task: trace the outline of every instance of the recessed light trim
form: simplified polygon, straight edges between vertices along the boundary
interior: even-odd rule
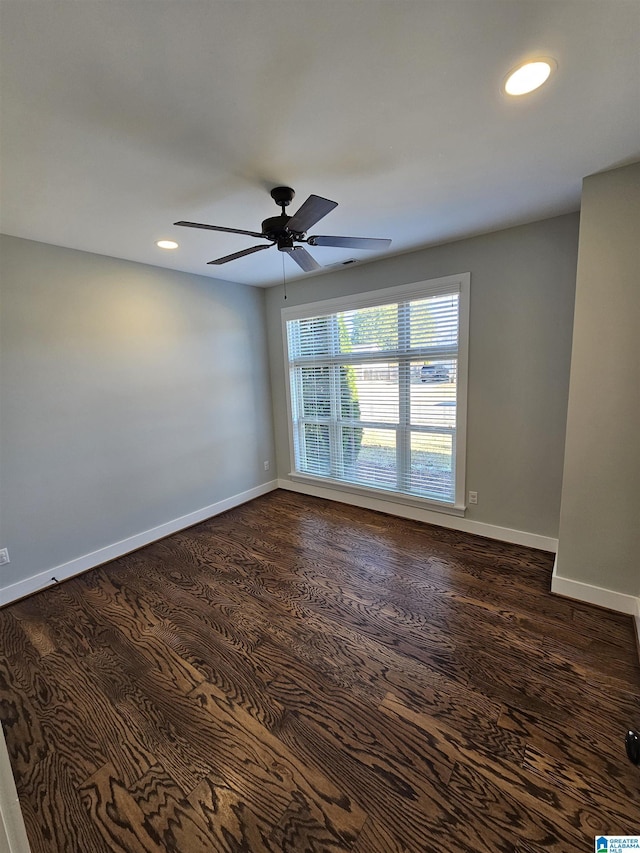
[[[166,249],[170,250],[178,248],[179,244],[172,240],[159,240],[155,242],[159,248]]]
[[[540,57],[520,64],[511,70],[506,77],[503,86],[503,91],[508,95],[517,97],[534,91],[544,84],[549,78],[551,74],[557,67],[557,63],[551,57]]]

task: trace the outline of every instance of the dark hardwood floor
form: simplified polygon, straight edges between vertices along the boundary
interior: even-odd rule
[[[623,740],[627,727],[640,725],[640,676],[631,619],[549,595],[552,555],[286,492],[277,491],[0,611],[0,696],[4,729],[33,853],[268,851],[348,851],[366,853],[592,851],[595,834],[640,833],[640,770],[626,762]]]

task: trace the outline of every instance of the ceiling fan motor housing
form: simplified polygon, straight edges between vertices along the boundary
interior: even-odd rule
[[[279,216],[272,217],[265,219],[262,223],[262,233],[268,239],[279,244],[281,240],[287,241],[296,240],[303,240],[305,236],[305,232],[295,232],[288,229],[288,223],[291,217],[283,213]]]

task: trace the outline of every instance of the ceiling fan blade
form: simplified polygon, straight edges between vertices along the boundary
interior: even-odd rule
[[[261,250],[271,248],[271,246],[276,245],[273,242],[268,244],[258,245],[208,262],[208,264],[219,265],[235,260]]]
[[[304,233],[311,227],[335,208],[339,203],[311,194],[308,198],[291,218],[287,224],[288,229],[293,232]]]
[[[253,236],[259,238],[261,237],[267,239],[262,233],[253,231],[211,225],[185,221],[179,221],[174,223],[174,225],[181,226],[231,233]]]
[[[328,236],[312,236],[307,239],[308,245],[320,246],[350,248],[371,250],[387,248],[391,243],[391,239],[379,238],[350,237]]]
[[[308,252],[302,246],[297,246],[286,250],[291,258],[306,272],[314,271],[322,268]]]

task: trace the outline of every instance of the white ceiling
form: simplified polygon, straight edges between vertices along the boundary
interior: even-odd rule
[[[261,220],[279,213],[267,191],[281,183],[297,190],[290,214],[311,192],[338,201],[340,206],[311,230],[315,233],[393,238],[390,255],[578,209],[583,176],[640,159],[640,2],[616,0],[381,0],[0,0],[1,52],[1,231],[12,235],[254,285],[271,285],[282,281],[282,255],[274,248],[219,267],[206,266],[209,260],[256,244],[255,238],[173,227],[181,219],[260,231]],[[548,85],[523,99],[509,99],[499,91],[505,73],[526,57],[550,54],[559,65]],[[309,250],[322,265],[372,258],[367,252],[317,247]],[[159,238],[176,238],[179,250],[164,252],[153,244]],[[287,279],[305,275],[286,257]]]

